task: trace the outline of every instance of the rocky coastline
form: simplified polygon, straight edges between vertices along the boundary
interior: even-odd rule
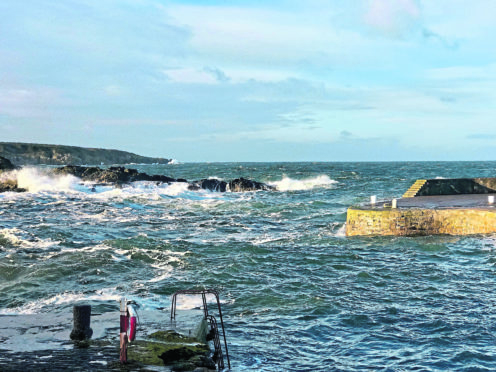
[[[190,181],[180,178],[176,179],[163,175],[150,175],[146,173],[140,172],[136,169],[119,166],[114,166],[107,168],[103,168],[92,166],[68,165],[56,168],[49,171],[52,175],[71,175],[79,178],[83,181],[88,181],[93,182],[97,185],[115,185],[120,186],[138,181],[147,181],[154,182],[158,184],[169,184],[177,182],[188,183],[188,189],[193,191],[202,189],[217,192],[227,192],[225,191],[237,192],[256,191],[263,190],[267,191],[274,190],[274,187],[264,183],[243,178],[237,178],[228,182],[216,179],[205,179]],[[1,177],[2,173],[21,169],[13,164],[10,160],[0,156],[0,192],[24,192],[28,190],[18,187],[17,178]]]
[[[122,164],[129,164],[133,163],[140,164],[167,164],[171,162],[171,159],[144,156],[125,151],[110,149],[80,147],[76,146],[25,143],[9,142],[0,142],[0,154],[17,164],[22,165],[56,165],[75,164],[79,165],[86,164],[99,164],[103,165]]]

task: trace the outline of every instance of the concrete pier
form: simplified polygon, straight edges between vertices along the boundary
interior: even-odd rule
[[[496,196],[496,192],[493,188],[492,179],[445,179],[441,180],[419,180],[407,192],[403,198],[396,199],[396,209],[391,200],[351,207],[347,211],[346,236],[387,235],[409,236],[445,234],[454,235],[462,235],[496,233],[496,205],[490,202],[488,196]],[[435,195],[426,195],[430,193]]]

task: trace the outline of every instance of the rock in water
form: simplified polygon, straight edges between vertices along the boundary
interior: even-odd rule
[[[137,181],[151,181],[167,183],[172,182],[177,182],[178,180],[162,175],[149,175],[145,173],[140,173],[137,169],[121,167],[110,167],[107,169],[102,169],[98,167],[91,167],[69,165],[57,168],[53,170],[53,174],[69,174],[80,178],[85,181],[92,181],[102,183],[113,183],[120,184]]]
[[[145,173],[138,172],[138,170],[124,167],[110,167],[107,169],[103,169],[96,167],[89,167],[69,165],[52,170],[54,174],[70,174],[80,178],[85,181],[92,181],[100,183],[110,183],[120,185],[126,183],[137,181],[150,181],[162,183],[167,183],[180,182],[189,183],[188,190],[195,190],[204,189],[217,192],[226,192],[229,184],[229,191],[238,192],[262,190],[275,190],[272,186],[259,182],[243,178],[234,179],[228,183],[217,179],[204,179],[190,183],[185,179],[180,178],[176,179],[168,177],[164,175],[149,175]]]
[[[13,170],[17,168],[17,167],[14,166],[10,160],[1,156],[0,157],[0,172]]]
[[[231,192],[255,191],[258,190],[273,190],[275,189],[271,186],[264,183],[259,182],[250,180],[243,178],[239,178],[229,182],[229,188]]]
[[[227,183],[225,181],[221,181],[217,179],[201,179],[203,180],[199,181],[199,186],[203,189],[219,192],[225,192],[227,187]]]
[[[7,178],[3,178],[0,182],[0,193],[9,191],[14,192],[24,192],[28,190],[18,187],[17,179]],[[4,157],[0,156],[0,173],[11,171],[19,168],[12,164],[10,160]]]

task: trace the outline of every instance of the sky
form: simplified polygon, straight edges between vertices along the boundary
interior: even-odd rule
[[[183,162],[204,161],[354,161],[451,160],[496,160],[496,0],[343,0],[269,1],[63,0],[1,0],[0,5],[0,141],[58,144],[126,150],[143,155],[173,158]]]

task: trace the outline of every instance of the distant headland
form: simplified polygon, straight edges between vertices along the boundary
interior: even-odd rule
[[[145,164],[168,164],[172,159],[148,157],[124,151],[119,150],[95,148],[88,148],[73,146],[42,144],[23,143],[11,142],[0,142],[0,155],[11,160],[15,165],[38,165],[42,164],[53,165],[67,165],[65,164],[80,165],[90,164],[97,165],[104,164],[108,165],[115,164],[128,164],[132,163]]]

